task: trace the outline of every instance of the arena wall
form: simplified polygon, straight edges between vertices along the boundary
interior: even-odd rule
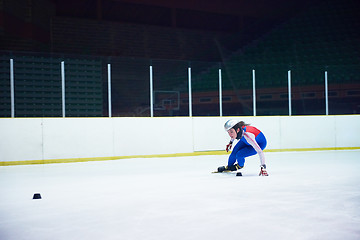
[[[214,151],[220,151],[225,153],[224,149],[229,140],[227,133],[223,129],[224,122],[231,118],[242,120],[262,130],[268,140],[267,151],[287,151],[339,149],[347,149],[360,148],[360,115],[335,115],[331,116],[278,116],[256,117],[205,117],[117,118],[0,118],[0,131],[1,135],[0,150],[0,165],[57,162],[70,162],[115,159],[125,157],[137,157],[141,156],[148,157],[167,154],[188,155],[201,153],[210,154]]]

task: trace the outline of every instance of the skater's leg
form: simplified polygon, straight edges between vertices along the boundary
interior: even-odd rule
[[[236,155],[236,159],[240,167],[243,167],[245,162],[245,157],[248,157],[257,154],[257,153],[253,147],[251,146],[245,146],[238,151]]]
[[[237,153],[243,148],[248,146],[247,144],[240,140],[234,147],[233,150],[228,159],[228,166],[234,165],[237,160]]]

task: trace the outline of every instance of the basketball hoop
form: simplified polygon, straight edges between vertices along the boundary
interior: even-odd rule
[[[165,111],[170,112],[174,110],[179,110],[180,108],[180,92],[178,91],[154,91],[154,102],[155,110]]]
[[[173,107],[171,103],[169,104],[165,104],[163,105],[165,109],[165,111],[169,112],[174,109],[173,108]]]

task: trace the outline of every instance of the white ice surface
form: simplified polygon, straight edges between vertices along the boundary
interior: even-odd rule
[[[210,174],[219,166],[226,164],[227,156],[209,156],[135,159],[67,164],[54,164],[0,167],[0,240],[45,240],[102,239],[142,240],[231,239],[291,239],[360,240],[360,150],[352,151],[333,151],[265,153],[269,173],[269,177],[258,177],[259,161],[258,156],[247,158],[243,177],[237,177],[232,174]],[[32,199],[34,193],[40,193],[43,199],[37,200]]]

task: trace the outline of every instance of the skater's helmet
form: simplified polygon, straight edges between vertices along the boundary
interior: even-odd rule
[[[226,131],[227,131],[234,127],[237,123],[239,123],[238,121],[231,119],[227,121],[224,125],[225,132]]]

